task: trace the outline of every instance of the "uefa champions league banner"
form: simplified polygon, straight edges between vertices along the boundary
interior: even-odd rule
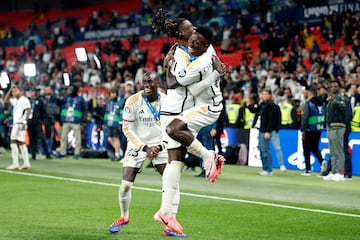
[[[88,149],[97,150],[102,150],[104,147],[104,132],[102,129],[98,129],[95,123],[91,121],[91,123],[86,124],[86,145]],[[75,148],[76,144],[75,136],[73,130],[71,130],[68,135],[68,142],[71,147]]]
[[[283,153],[284,163],[287,169],[297,170],[301,170],[305,169],[305,163],[303,154],[303,150],[301,132],[296,130],[280,130],[279,132],[281,148]],[[260,154],[258,147],[258,129],[251,129],[249,134],[248,143],[248,166],[261,167],[262,165]],[[249,133],[243,132],[247,130],[232,128],[225,128],[221,139],[223,150],[224,152],[227,145],[236,146],[240,143],[244,143],[243,136]],[[349,137],[349,146],[351,150],[352,159],[353,175],[360,175],[360,163],[359,159],[360,153],[360,133],[356,132],[352,132]],[[327,135],[326,131],[323,131],[320,139],[319,148],[324,159],[328,161],[330,157]],[[311,160],[312,170],[316,172],[320,172],[320,165],[317,159],[314,155],[311,155]],[[275,152],[271,143],[272,162],[274,168],[279,168],[279,167]]]
[[[86,130],[87,128],[86,135],[86,144],[89,149],[95,150],[99,150],[103,149],[104,133],[102,129],[98,129],[95,123],[93,122],[86,124]]]

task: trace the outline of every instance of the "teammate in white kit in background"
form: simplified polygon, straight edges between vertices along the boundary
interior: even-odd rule
[[[27,127],[27,121],[31,113],[31,105],[29,99],[23,96],[22,92],[17,86],[13,85],[6,94],[4,98],[4,103],[10,103],[13,107],[13,123],[10,138],[10,143],[12,158],[13,163],[5,169],[9,170],[13,170],[17,169],[22,170],[30,170],[31,166],[29,160],[28,151],[27,147],[25,143],[25,135]],[[19,149],[20,149],[24,163],[21,167],[19,164]]]

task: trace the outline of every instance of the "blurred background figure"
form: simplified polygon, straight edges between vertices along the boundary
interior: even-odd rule
[[[29,135],[30,143],[29,147],[31,156],[31,160],[36,160],[36,154],[39,152],[38,147],[38,141],[41,145],[43,153],[46,157],[46,159],[51,159],[50,153],[48,147],[44,134],[43,129],[43,122],[47,117],[46,106],[43,99],[39,96],[38,89],[34,88],[29,90],[28,94],[31,106],[31,112],[28,121],[28,126],[27,130]]]
[[[61,122],[62,124],[60,150],[57,153],[57,158],[62,158],[67,155],[68,139],[68,135],[71,130],[73,131],[75,138],[75,145],[76,143],[74,154],[74,158],[77,159],[80,157],[81,149],[81,124],[84,124],[86,121],[87,111],[87,107],[85,101],[83,97],[78,95],[78,87],[75,85],[71,85],[67,90],[67,94],[61,101]]]
[[[121,124],[122,109],[120,103],[118,99],[118,92],[117,88],[112,88],[110,91],[110,96],[107,103],[105,108],[104,121],[104,125],[106,133],[107,140],[110,144],[114,150],[114,157],[111,153],[110,156],[111,160],[120,161],[123,156],[123,152],[121,148],[120,138]],[[110,149],[107,151],[111,151]]]

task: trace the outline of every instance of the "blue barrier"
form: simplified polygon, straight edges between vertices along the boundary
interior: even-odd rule
[[[305,163],[303,155],[303,149],[301,135],[300,131],[294,130],[280,130],[279,133],[281,146],[285,165],[288,169],[297,170],[301,170],[305,169]],[[260,167],[261,165],[261,161],[259,152],[257,148],[257,141],[258,130],[254,129],[248,130],[232,128],[225,128],[222,138],[223,148],[229,145],[236,146],[243,142],[244,131],[250,131],[248,141],[249,150],[248,155],[248,165]],[[360,132],[351,132],[349,138],[349,146],[351,150],[352,160],[353,175],[360,175],[360,163],[359,159],[360,153]],[[320,151],[325,160],[329,161],[330,155],[329,147],[328,145],[327,132],[323,131],[321,135],[319,146]],[[316,172],[320,172],[320,165],[315,156],[311,155],[311,162],[312,170]],[[275,152],[271,145],[271,150],[273,161],[273,168],[279,168]]]
[[[103,149],[104,135],[103,131],[100,128],[100,132],[99,130],[94,122],[93,122],[86,124],[86,144],[89,149],[98,150],[99,150]]]

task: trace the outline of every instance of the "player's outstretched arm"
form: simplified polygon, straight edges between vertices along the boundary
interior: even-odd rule
[[[193,96],[197,96],[202,93],[205,89],[209,88],[215,81],[219,79],[220,75],[217,71],[213,71],[207,78],[202,80],[203,81],[196,82],[188,86],[187,87],[190,92]]]

